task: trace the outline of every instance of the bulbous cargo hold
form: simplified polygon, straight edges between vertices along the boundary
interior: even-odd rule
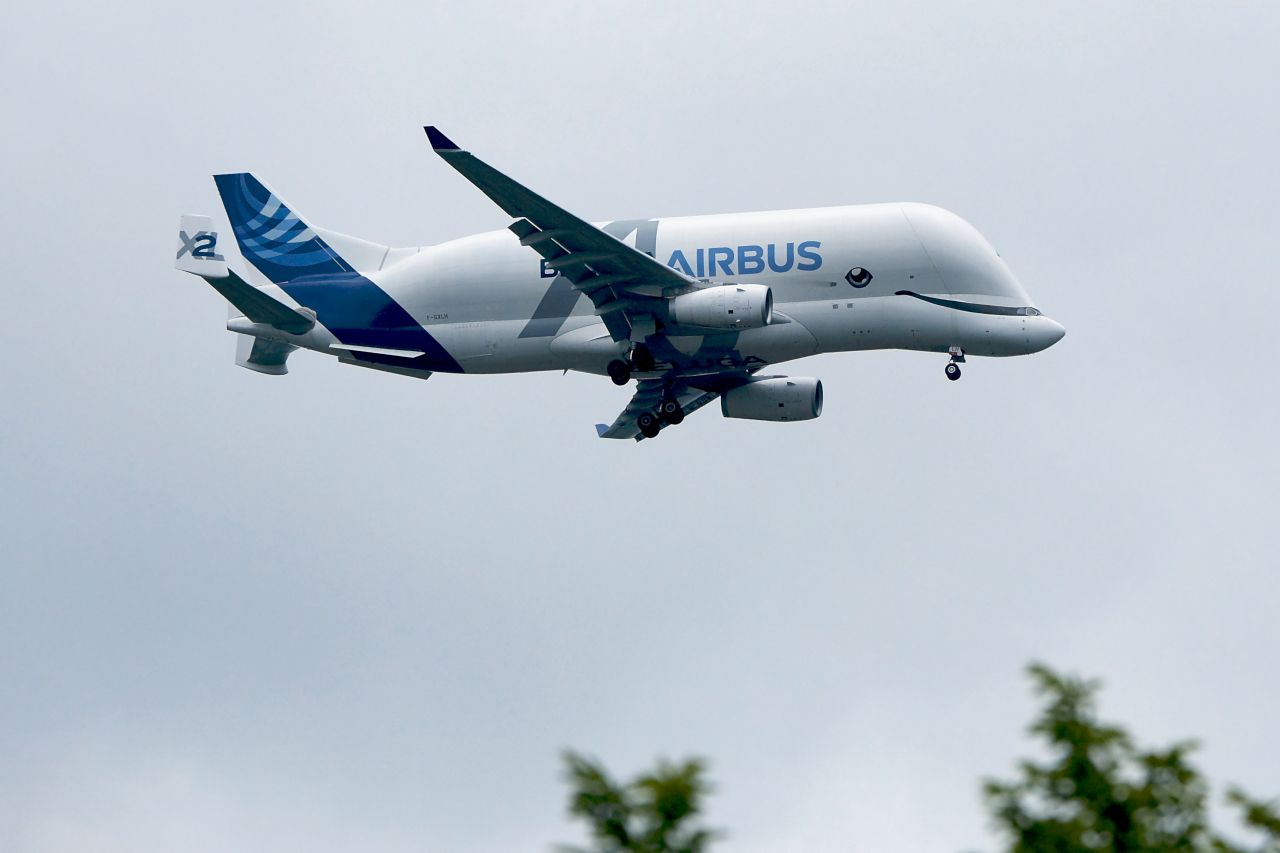
[[[767,286],[752,284],[734,284],[707,288],[679,296],[671,300],[669,311],[676,323],[683,326],[717,329],[754,329],[768,325],[772,316],[773,300],[771,289]]]
[[[721,395],[723,417],[781,422],[808,420],[819,417],[822,410],[823,396],[821,380],[807,377],[767,377],[732,389]]]

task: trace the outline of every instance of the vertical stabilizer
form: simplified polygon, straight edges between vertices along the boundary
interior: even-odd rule
[[[283,201],[250,173],[214,175],[217,186],[242,255],[272,282],[278,284],[302,276],[348,273],[356,270],[306,222]]]

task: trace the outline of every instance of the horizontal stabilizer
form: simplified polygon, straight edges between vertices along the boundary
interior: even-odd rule
[[[295,334],[304,334],[315,325],[315,313],[305,310],[296,310],[246,282],[227,266],[224,255],[218,253],[218,236],[211,216],[185,215],[181,217],[175,265],[177,269],[201,276],[230,303],[252,322],[270,325],[277,329]]]
[[[252,322],[270,325],[281,330],[295,334],[303,334],[315,325],[314,316],[304,314],[284,304],[243,280],[233,271],[228,270],[225,277],[204,279]]]

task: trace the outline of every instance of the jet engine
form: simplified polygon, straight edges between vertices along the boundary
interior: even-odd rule
[[[819,379],[805,377],[769,377],[758,379],[749,383],[729,390],[721,396],[723,417],[783,422],[806,420],[817,418],[822,411],[822,385]]]
[[[669,306],[671,315],[677,324],[715,329],[751,329],[763,327],[770,322],[773,304],[771,289],[767,286],[752,284],[732,284],[705,288],[673,298]]]

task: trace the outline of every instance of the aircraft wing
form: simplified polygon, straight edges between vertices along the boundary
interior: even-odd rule
[[[523,245],[530,246],[544,258],[546,266],[569,279],[576,289],[588,295],[615,341],[642,338],[654,332],[652,314],[660,300],[697,289],[697,281],[635,249],[545,199],[460,148],[432,126],[424,128],[434,151],[517,221],[509,227]]]
[[[596,428],[599,437],[621,439],[633,438],[637,441],[644,440],[637,423],[637,419],[641,413],[655,411],[664,396],[665,382],[661,379],[642,379],[637,381],[636,391],[626,407],[611,425],[597,424]],[[686,388],[683,393],[675,394],[686,416],[716,399],[720,393],[694,388]],[[665,428],[670,425],[664,421],[659,428]]]

